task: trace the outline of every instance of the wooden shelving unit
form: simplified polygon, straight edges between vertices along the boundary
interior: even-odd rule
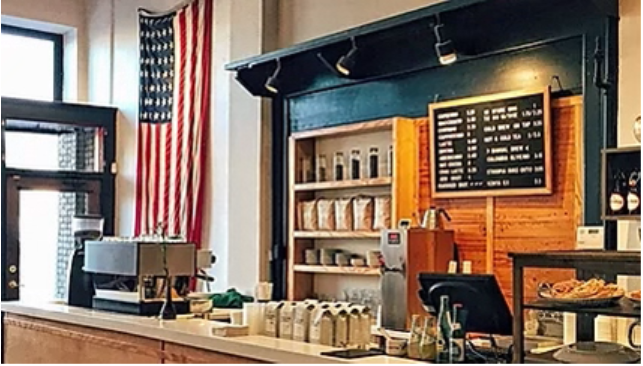
[[[294,271],[300,273],[328,274],[343,275],[353,275],[376,276],[380,276],[380,269],[376,268],[362,267],[350,267],[328,266],[294,265]]]
[[[290,138],[289,174],[288,299],[294,301],[307,299],[315,295],[315,276],[333,275],[332,281],[349,281],[356,276],[364,276],[378,280],[380,273],[380,268],[319,266],[305,265],[305,250],[310,249],[319,249],[321,244],[328,248],[328,240],[334,240],[337,249],[345,249],[341,246],[356,246],[378,250],[381,233],[377,231],[303,231],[298,228],[297,215],[297,208],[300,202],[309,201],[322,197],[351,197],[359,194],[377,196],[386,195],[391,197],[391,222],[394,226],[402,217],[418,220],[417,209],[418,190],[417,183],[419,151],[418,146],[418,135],[419,123],[415,120],[396,117],[388,119],[357,123],[336,127],[295,133]],[[331,176],[334,171],[332,164],[335,152],[342,151],[348,160],[351,150],[357,148],[362,152],[362,164],[367,164],[366,154],[371,147],[378,147],[380,154],[380,173],[378,178],[370,179],[315,182],[303,182],[303,157],[311,158],[314,165],[319,154],[327,155],[327,171]],[[387,176],[385,167],[389,150],[392,145],[393,152],[392,176]]]
[[[333,181],[329,182],[311,183],[296,184],[294,189],[298,192],[311,191],[331,190],[348,189],[372,187],[380,187],[391,186],[393,181],[391,177],[385,177],[381,178],[356,180],[350,180],[337,182]]]

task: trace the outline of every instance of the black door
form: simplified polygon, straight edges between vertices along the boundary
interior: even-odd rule
[[[66,276],[67,266],[73,245],[73,237],[71,231],[71,218],[77,214],[100,214],[101,180],[78,180],[71,178],[51,178],[37,172],[14,172],[8,171],[6,177],[6,241],[2,251],[6,262],[3,278],[2,301],[21,300],[43,300],[48,301],[63,298],[66,291]]]

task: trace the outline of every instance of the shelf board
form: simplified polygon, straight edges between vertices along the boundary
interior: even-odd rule
[[[524,305],[524,309],[531,309],[551,311],[557,311],[575,313],[600,315],[629,318],[640,318],[640,308],[636,308],[629,300],[623,299],[618,305],[611,307],[589,308],[578,307],[555,304],[550,303],[544,300],[538,300]]]
[[[606,215],[601,218],[605,221],[641,221],[641,216],[639,215]]]
[[[293,234],[294,238],[299,239],[381,239],[381,232],[362,232],[348,231],[344,232],[338,231],[298,231]]]
[[[299,192],[308,191],[330,190],[345,189],[355,188],[374,187],[388,186],[392,185],[392,177],[384,177],[380,178],[357,180],[335,181],[295,184],[295,191]]]
[[[317,265],[319,266],[309,265],[294,265],[294,271],[300,273],[326,274],[345,275],[352,275],[375,276],[380,276],[380,269],[375,268],[363,267],[349,267],[329,266],[325,266]]]
[[[628,146],[624,147],[614,148],[603,149],[603,152],[606,154],[630,153],[636,152],[640,152],[641,150],[641,146],[639,145],[634,145],[632,146]]]

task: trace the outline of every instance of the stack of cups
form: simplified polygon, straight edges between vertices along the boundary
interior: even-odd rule
[[[265,303],[244,303],[243,318],[243,324],[249,328],[249,335],[262,335],[264,330],[265,312]]]
[[[249,335],[262,335],[264,331],[265,314],[266,304],[272,300],[273,292],[273,283],[262,282],[256,286],[255,293],[256,303],[248,303],[244,304],[243,317],[243,325],[248,326],[249,330]]]

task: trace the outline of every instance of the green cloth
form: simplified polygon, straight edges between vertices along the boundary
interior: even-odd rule
[[[254,302],[254,298],[249,296],[245,296],[237,291],[236,289],[231,289],[227,292],[222,294],[216,294],[212,295],[211,299],[213,303],[213,308],[228,309],[243,309],[243,303],[250,303]]]

